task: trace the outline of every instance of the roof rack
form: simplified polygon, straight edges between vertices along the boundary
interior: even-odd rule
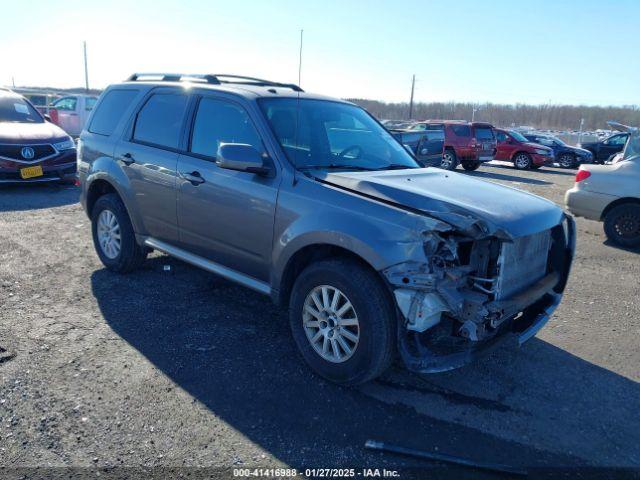
[[[226,74],[182,74],[160,73],[133,73],[126,81],[157,81],[170,82],[191,81],[217,85],[226,84],[235,84],[256,86],[289,88],[300,93],[304,91],[297,84],[282,83],[251,77]]]

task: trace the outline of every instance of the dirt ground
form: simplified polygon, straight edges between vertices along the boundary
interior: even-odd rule
[[[89,221],[79,206],[75,186],[32,186],[0,187],[0,469],[6,475],[38,476],[33,467],[53,467],[42,475],[99,472],[135,476],[139,474],[233,476],[233,468],[275,467],[310,468],[398,468],[407,475],[481,476],[475,471],[363,449],[367,438],[426,450],[532,469],[557,467],[640,468],[640,259],[639,252],[621,249],[607,243],[600,223],[578,219],[577,257],[563,302],[546,327],[522,348],[504,346],[482,361],[456,371],[425,376],[407,373],[397,364],[378,381],[353,389],[337,387],[314,376],[297,355],[284,315],[267,298],[161,254],[152,255],[142,270],[122,277],[104,270],[93,250]],[[574,171],[546,168],[533,172],[518,172],[504,164],[483,165],[473,176],[534,192],[562,205],[564,192],[573,184]]]

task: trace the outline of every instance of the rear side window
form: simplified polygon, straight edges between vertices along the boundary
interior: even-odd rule
[[[488,140],[493,141],[495,137],[494,137],[492,129],[488,127],[475,127],[475,138],[478,140]]]
[[[452,129],[455,135],[461,137],[470,137],[471,135],[471,130],[469,126],[467,125],[452,125]]]
[[[165,93],[151,95],[145,104],[138,114],[133,135],[134,140],[140,142],[174,149],[178,148],[182,127],[187,105],[188,95]]]
[[[86,97],[85,108],[88,112],[89,111],[93,109],[97,101],[97,98],[89,97],[87,99]]]
[[[130,105],[138,94],[138,90],[112,90],[107,92],[94,114],[90,125],[88,131],[98,134],[108,136],[112,134],[125,111]]]
[[[248,115],[242,107],[226,101],[209,98],[202,98],[199,104],[194,124],[190,152],[214,158],[221,143],[238,143],[251,145],[260,152],[264,151],[260,137],[250,120]]]

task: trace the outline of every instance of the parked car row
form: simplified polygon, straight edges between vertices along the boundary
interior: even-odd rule
[[[515,168],[524,170],[539,168],[544,165],[553,165],[557,163],[561,168],[575,168],[584,163],[604,163],[612,160],[613,156],[624,148],[628,136],[627,132],[618,133],[597,142],[590,142],[574,147],[551,135],[537,132],[532,129],[523,132],[517,129],[509,129],[497,128],[488,123],[445,120],[428,120],[413,123],[409,125],[387,121],[385,125],[399,141],[406,145],[424,166],[437,166],[451,171],[461,164],[465,170],[475,170],[484,162],[495,159],[512,162]]]

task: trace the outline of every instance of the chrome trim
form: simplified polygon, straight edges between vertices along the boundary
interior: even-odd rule
[[[30,165],[48,160],[57,156],[61,154],[61,151],[57,150],[53,144],[48,144],[45,143],[41,144],[0,144],[0,146],[6,146],[23,147],[46,146],[50,146],[55,152],[51,155],[35,160],[22,160],[4,156],[0,155],[0,159],[17,163],[28,165]]]
[[[216,274],[266,295],[271,295],[271,289],[270,285],[254,278],[233,270],[201,257],[153,238],[146,238],[143,243],[149,247],[160,251],[205,270]]]

